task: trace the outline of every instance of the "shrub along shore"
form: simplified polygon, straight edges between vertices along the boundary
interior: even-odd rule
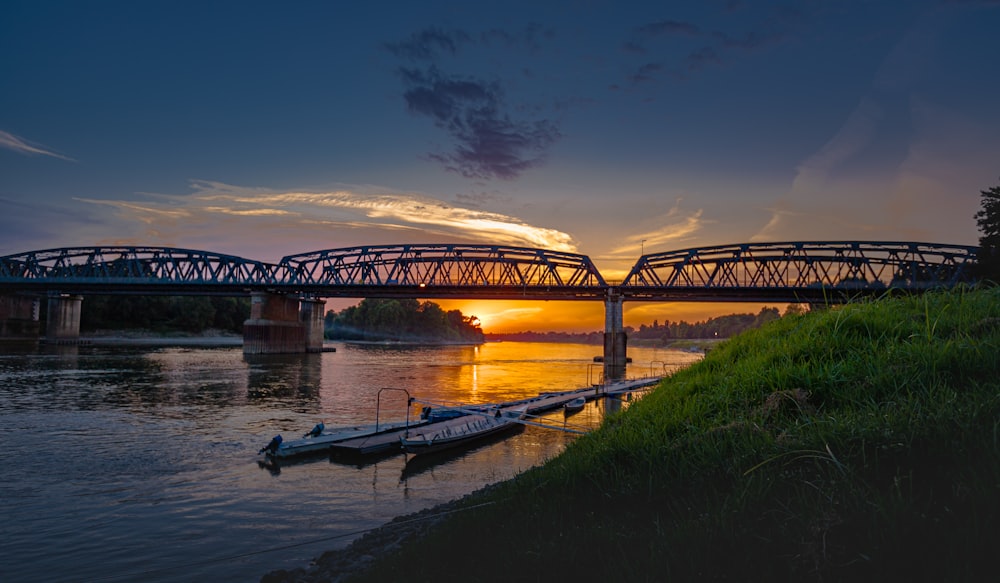
[[[788,316],[719,344],[700,362],[678,372],[626,410],[608,417],[600,429],[580,438],[549,463],[454,503],[449,513],[424,532],[379,555],[360,572],[336,574],[319,566],[286,575],[292,580],[398,581],[612,580],[617,581],[870,581],[901,580],[976,581],[996,576],[994,555],[1000,543],[1000,287],[891,297]]]

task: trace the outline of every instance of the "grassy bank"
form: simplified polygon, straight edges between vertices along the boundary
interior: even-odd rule
[[[882,300],[787,317],[718,345],[700,362],[678,373],[623,413],[608,418],[600,430],[577,440],[559,457],[462,504],[493,503],[455,514],[420,540],[407,544],[358,578],[363,581],[627,580],[632,581],[746,580],[775,581],[992,580],[996,571],[993,556],[1000,544],[1000,292],[994,289]]]

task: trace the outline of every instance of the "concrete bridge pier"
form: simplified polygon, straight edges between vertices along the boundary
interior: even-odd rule
[[[75,342],[79,340],[82,303],[83,297],[79,295],[57,293],[53,293],[48,296],[47,311],[47,319],[45,337],[45,341],[54,343],[67,342]]]
[[[0,340],[30,340],[37,341],[40,334],[39,301],[36,296],[20,295],[0,295]]]
[[[619,290],[615,287],[610,287],[607,291],[605,302],[605,310],[604,355],[603,359],[604,369],[604,378],[606,382],[621,380],[625,378],[626,361],[627,335],[624,331],[623,318],[622,297]]]
[[[244,333],[243,350],[244,354],[267,354],[300,353],[305,351],[305,331],[299,319],[299,301],[297,297],[267,292],[251,292],[251,317],[244,322]]]
[[[310,353],[323,352],[324,331],[325,301],[317,299],[301,299],[300,308],[300,319],[304,327],[305,340],[305,352]]]
[[[300,299],[294,296],[268,292],[252,292],[251,297],[251,317],[244,322],[244,333],[243,350],[244,354],[281,354],[319,352],[323,351],[324,313],[325,301],[314,299]]]

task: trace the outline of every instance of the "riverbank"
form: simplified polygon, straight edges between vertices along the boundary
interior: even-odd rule
[[[323,555],[311,568],[264,576],[266,581],[439,581],[467,574],[480,581],[508,580],[513,569],[541,580],[748,580],[823,581],[930,580],[977,581],[993,574],[992,558],[1000,530],[1000,289],[986,289],[882,300],[787,317],[718,345],[700,362],[680,371],[623,413],[609,417],[600,429],[573,442],[562,455],[497,486],[437,510],[451,512],[406,537],[392,532],[392,525],[340,553]]]

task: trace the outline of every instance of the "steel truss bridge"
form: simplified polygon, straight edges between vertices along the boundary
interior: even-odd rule
[[[605,301],[611,296],[630,301],[704,301],[841,302],[860,295],[878,295],[889,289],[920,291],[972,283],[977,247],[917,242],[826,241],[816,242],[752,243],[696,248],[642,255],[622,282],[608,283],[586,255],[530,248],[489,245],[396,245],[351,247],[291,255],[273,263],[205,251],[165,247],[76,247],[33,251],[0,257],[0,293],[97,294],[246,295],[257,290],[308,297],[459,298]]]

